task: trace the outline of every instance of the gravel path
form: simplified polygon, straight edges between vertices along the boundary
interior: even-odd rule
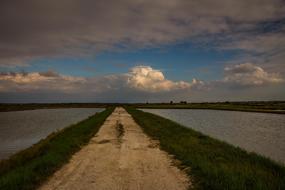
[[[107,119],[95,137],[93,137],[89,143],[73,156],[69,162],[59,170],[45,183],[38,189],[43,190],[53,190],[57,189],[74,190],[87,190],[91,189],[106,190],[186,190],[190,185],[189,180],[185,173],[172,164],[172,159],[167,153],[159,149],[158,144],[143,133],[142,129],[135,122],[131,116],[122,108],[116,108],[112,114]]]

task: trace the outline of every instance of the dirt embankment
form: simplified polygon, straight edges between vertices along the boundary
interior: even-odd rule
[[[127,189],[132,190],[183,190],[188,188],[190,184],[189,180],[185,173],[172,164],[171,157],[165,152],[160,150],[157,143],[144,134],[141,128],[136,124],[131,116],[122,108],[116,108],[103,125],[97,135],[93,137],[89,144],[84,147],[77,153],[73,156],[69,163],[58,171],[39,189],[44,190],[52,190],[57,189],[76,190],[81,189],[87,190],[91,189],[106,190],[123,190]]]

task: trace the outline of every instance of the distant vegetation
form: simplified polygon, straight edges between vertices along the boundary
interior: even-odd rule
[[[134,107],[141,108],[162,109],[208,109],[223,110],[242,111],[255,112],[276,113],[285,114],[285,101],[261,101],[253,102],[255,101],[245,102],[215,102],[193,103],[188,103],[185,101],[180,101],[179,103],[175,103],[171,101],[172,102],[166,103],[157,103],[137,104],[133,104]]]
[[[108,116],[113,112],[114,108],[108,108],[104,111],[96,114],[83,121],[50,135],[45,139],[34,145],[33,146],[14,155],[7,160],[0,162],[0,190],[20,190],[34,189],[49,176],[53,174],[60,167],[69,160],[69,158],[93,137]]]
[[[151,137],[160,141],[160,145],[162,149],[175,156],[175,158],[182,162],[182,166],[190,169],[186,170],[190,177],[195,180],[193,181],[195,189],[204,189],[219,190],[223,189],[234,190],[256,189],[261,190],[278,190],[285,189],[285,168],[271,160],[258,155],[254,153],[249,153],[239,148],[230,145],[224,142],[214,139],[188,128],[186,128],[172,121],[153,114],[144,112],[130,107],[126,107],[127,111],[131,114],[137,123],[143,128],[144,132]]]
[[[13,111],[29,110],[40,109],[48,109],[67,108],[100,108],[109,106],[112,104],[100,103],[48,103],[44,104],[40,103],[36,103],[18,104],[9,104],[1,103],[0,106],[0,112]]]
[[[278,113],[285,114],[285,101],[260,101],[238,102],[214,102],[192,103],[187,103],[187,101],[181,101],[177,103],[172,101],[168,103],[135,103],[131,104],[131,103],[127,104],[115,103],[58,103],[42,104],[38,103],[26,104],[3,104],[5,103],[0,104],[0,112],[11,111],[29,110],[40,109],[45,109],[68,108],[98,108],[112,106],[116,106],[131,105],[138,108],[169,109],[208,109],[225,110],[242,111],[259,112],[274,113]]]

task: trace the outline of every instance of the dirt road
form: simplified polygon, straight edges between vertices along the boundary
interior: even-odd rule
[[[157,143],[144,134],[141,128],[136,124],[131,116],[122,108],[116,108],[114,112],[109,116],[97,134],[92,139],[89,144],[84,147],[72,157],[69,163],[64,166],[58,171],[44,184],[38,189],[43,190],[53,190],[57,189],[74,190],[87,190],[91,189],[106,190],[182,190],[187,189],[189,185],[189,181],[185,173],[172,164],[170,156],[165,152],[160,150]]]

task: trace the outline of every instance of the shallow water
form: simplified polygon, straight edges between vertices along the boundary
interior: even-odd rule
[[[51,133],[55,131],[76,123],[94,114],[103,110],[104,109],[98,108],[69,108],[67,109],[49,109],[29,110],[25,111],[5,112],[0,112],[0,159],[7,158],[14,153],[18,151],[26,148],[38,142],[39,140],[44,138]]]
[[[142,110],[159,115],[177,122],[183,125],[218,139],[222,140],[251,152],[255,152],[270,158],[276,161],[285,163],[285,115],[279,114],[261,113],[230,111],[214,110],[182,109],[143,109]]]

